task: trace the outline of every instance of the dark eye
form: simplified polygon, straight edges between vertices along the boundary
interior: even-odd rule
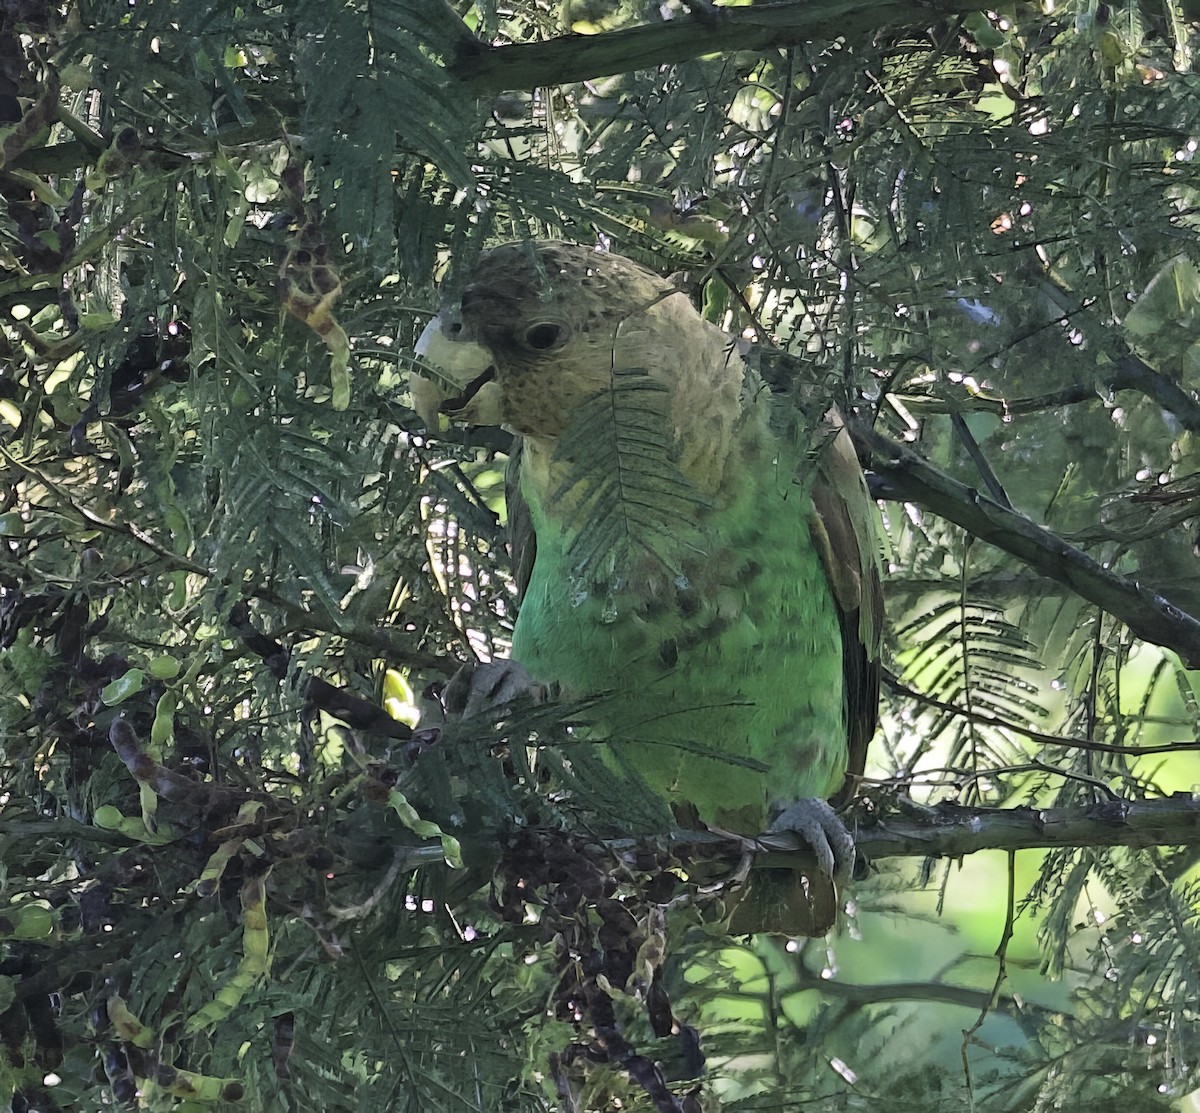
[[[542,322],[531,326],[525,333],[525,342],[530,348],[541,351],[550,349],[561,344],[565,336],[566,330],[563,326],[552,322]]]

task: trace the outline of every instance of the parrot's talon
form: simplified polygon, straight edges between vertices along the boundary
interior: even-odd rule
[[[517,662],[509,660],[499,660],[491,662],[461,666],[445,689],[444,700],[447,714],[452,717],[468,719],[527,697],[536,703],[544,702],[545,687],[535,681],[525,668]]]
[[[853,837],[831,806],[826,801],[816,798],[806,798],[798,801],[783,810],[770,824],[766,835],[788,832],[794,833],[810,847],[822,872],[839,882],[849,881],[854,875],[856,855]]]

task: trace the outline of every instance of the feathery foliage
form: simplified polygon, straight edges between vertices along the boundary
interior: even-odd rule
[[[435,277],[455,281],[490,242],[545,234],[606,244],[680,281],[710,322],[787,352],[814,391],[974,489],[971,506],[1015,507],[1042,544],[1040,562],[975,538],[885,452],[872,455],[889,545],[889,685],[864,826],[943,800],[983,807],[1073,807],[1120,821],[1121,803],[1194,790],[1200,691],[1181,629],[1200,608],[1195,525],[1198,492],[1197,11],[1193,4],[876,5],[425,2],[260,4],[25,0],[0,14],[0,845],[0,1094],[16,1109],[194,1106],[379,1110],[852,1109],[1194,1108],[1200,934],[1194,830],[1156,844],[973,855],[960,863],[882,861],[853,897],[840,937],[783,947],[715,936],[706,918],[726,877],[659,843],[597,847],[591,816],[637,808],[570,739],[570,710],[543,705],[451,724],[421,692],[465,661],[503,655],[513,612],[499,527],[503,433],[427,434],[407,405],[412,343],[436,302]],[[1059,540],[1176,607],[1152,641],[1133,635],[1106,584],[1055,557]],[[553,85],[512,79],[534,48]],[[637,447],[614,440],[591,461],[599,475]],[[621,403],[653,422],[640,381]]]
[[[595,583],[607,588],[616,568],[627,567],[631,550],[652,562],[655,570],[673,579],[683,574],[672,556],[694,531],[694,513],[702,498],[662,448],[670,443],[666,388],[639,368],[614,370],[610,388],[586,400],[561,442],[571,446],[570,468],[552,499],[570,508],[566,517],[573,534],[566,554],[584,591]],[[670,523],[664,535],[663,522]]]

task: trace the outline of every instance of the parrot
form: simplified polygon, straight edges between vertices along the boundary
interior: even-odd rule
[[[431,320],[418,340],[411,389],[414,408],[433,429],[441,419],[504,427],[515,434],[506,492],[510,548],[519,601],[507,674],[486,671],[474,681],[492,700],[549,688],[565,698],[588,699],[586,719],[608,766],[661,802],[667,822],[725,833],[756,847],[769,834],[792,831],[815,855],[815,870],[753,869],[729,917],[730,932],[823,936],[837,919],[838,888],[855,866],[854,841],[835,810],[856,792],[878,715],[882,595],[875,509],[852,443],[836,408],[812,404],[767,384],[728,334],[699,315],[686,293],[660,275],[618,254],[567,242],[530,240],[503,244],[484,253],[454,299]]]

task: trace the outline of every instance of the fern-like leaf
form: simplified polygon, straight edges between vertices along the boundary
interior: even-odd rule
[[[695,545],[694,514],[705,502],[671,457],[672,438],[667,417],[668,388],[640,368],[614,369],[610,387],[586,401],[560,443],[571,450],[556,457],[568,464],[567,475],[551,497],[566,519],[571,538],[567,552],[573,574],[588,583],[616,581],[649,563],[648,572],[680,576],[679,554]]]

